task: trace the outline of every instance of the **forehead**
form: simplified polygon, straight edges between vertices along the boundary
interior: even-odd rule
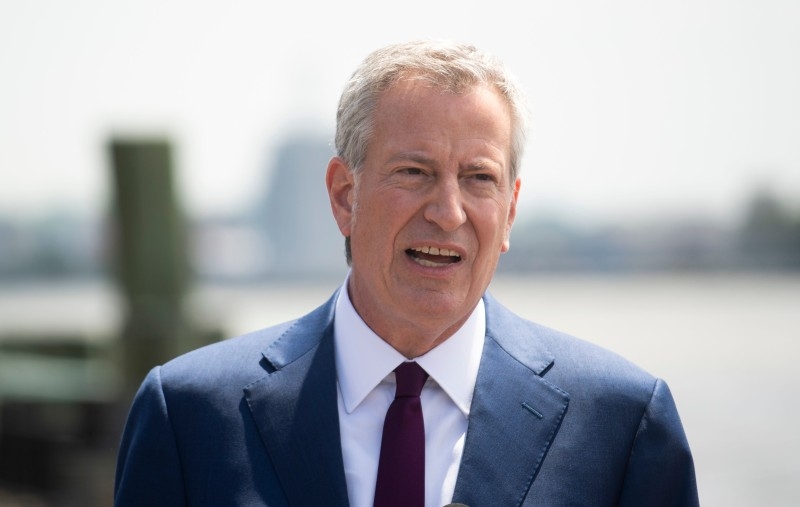
[[[475,84],[456,94],[423,80],[407,79],[396,83],[379,94],[374,115],[374,140],[381,142],[389,138],[407,137],[436,139],[444,135],[451,139],[470,138],[483,138],[507,153],[510,148],[512,124],[510,107],[503,96],[495,88],[482,84]]]
[[[510,117],[510,106],[504,96],[495,87],[488,84],[478,82],[467,85],[460,85],[438,84],[423,76],[412,76],[393,81],[393,83],[377,93],[376,108],[379,112],[382,108],[393,107],[412,109],[421,101],[430,102],[464,101],[480,97],[486,98],[491,96],[498,114],[506,114]]]

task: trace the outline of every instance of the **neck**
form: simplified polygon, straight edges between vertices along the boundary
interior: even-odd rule
[[[386,342],[408,359],[413,359],[423,355],[448,339],[461,327],[469,316],[469,314],[444,330],[439,331],[427,329],[423,329],[416,325],[413,330],[401,331],[395,327],[382,332],[374,328],[365,320],[370,327]]]
[[[437,311],[437,305],[431,305],[428,309],[433,311],[412,307],[399,307],[390,303],[379,305],[373,302],[379,299],[355,289],[352,273],[348,285],[348,296],[353,307],[363,321],[375,334],[408,359],[419,357],[444,342],[460,329],[469,318],[480,300],[480,296],[470,305],[458,304],[460,308]]]

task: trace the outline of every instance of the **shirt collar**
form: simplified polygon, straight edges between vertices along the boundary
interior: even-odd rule
[[[335,356],[338,381],[346,412],[351,414],[373,389],[406,358],[373,332],[360,317],[350,302],[347,279],[337,297],[334,324]],[[469,413],[485,337],[485,310],[482,298],[466,321],[453,335],[433,349],[415,359],[444,391],[466,417]]]

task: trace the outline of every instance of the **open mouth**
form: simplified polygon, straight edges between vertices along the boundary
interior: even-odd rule
[[[461,256],[455,251],[447,249],[442,249],[435,247],[424,246],[406,249],[406,254],[410,256],[415,262],[423,266],[430,267],[441,267],[456,263],[461,261]]]

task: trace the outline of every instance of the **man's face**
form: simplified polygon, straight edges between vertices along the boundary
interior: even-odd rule
[[[511,123],[508,107],[494,89],[480,86],[463,95],[448,94],[418,81],[401,81],[382,93],[375,114],[375,127],[360,174],[354,176],[338,158],[329,165],[328,182],[334,213],[342,233],[351,238],[352,266],[349,288],[354,307],[369,326],[383,337],[405,326],[438,329],[448,337],[467,318],[491,281],[500,254],[508,249],[510,229],[514,218],[519,181],[509,182]]]

